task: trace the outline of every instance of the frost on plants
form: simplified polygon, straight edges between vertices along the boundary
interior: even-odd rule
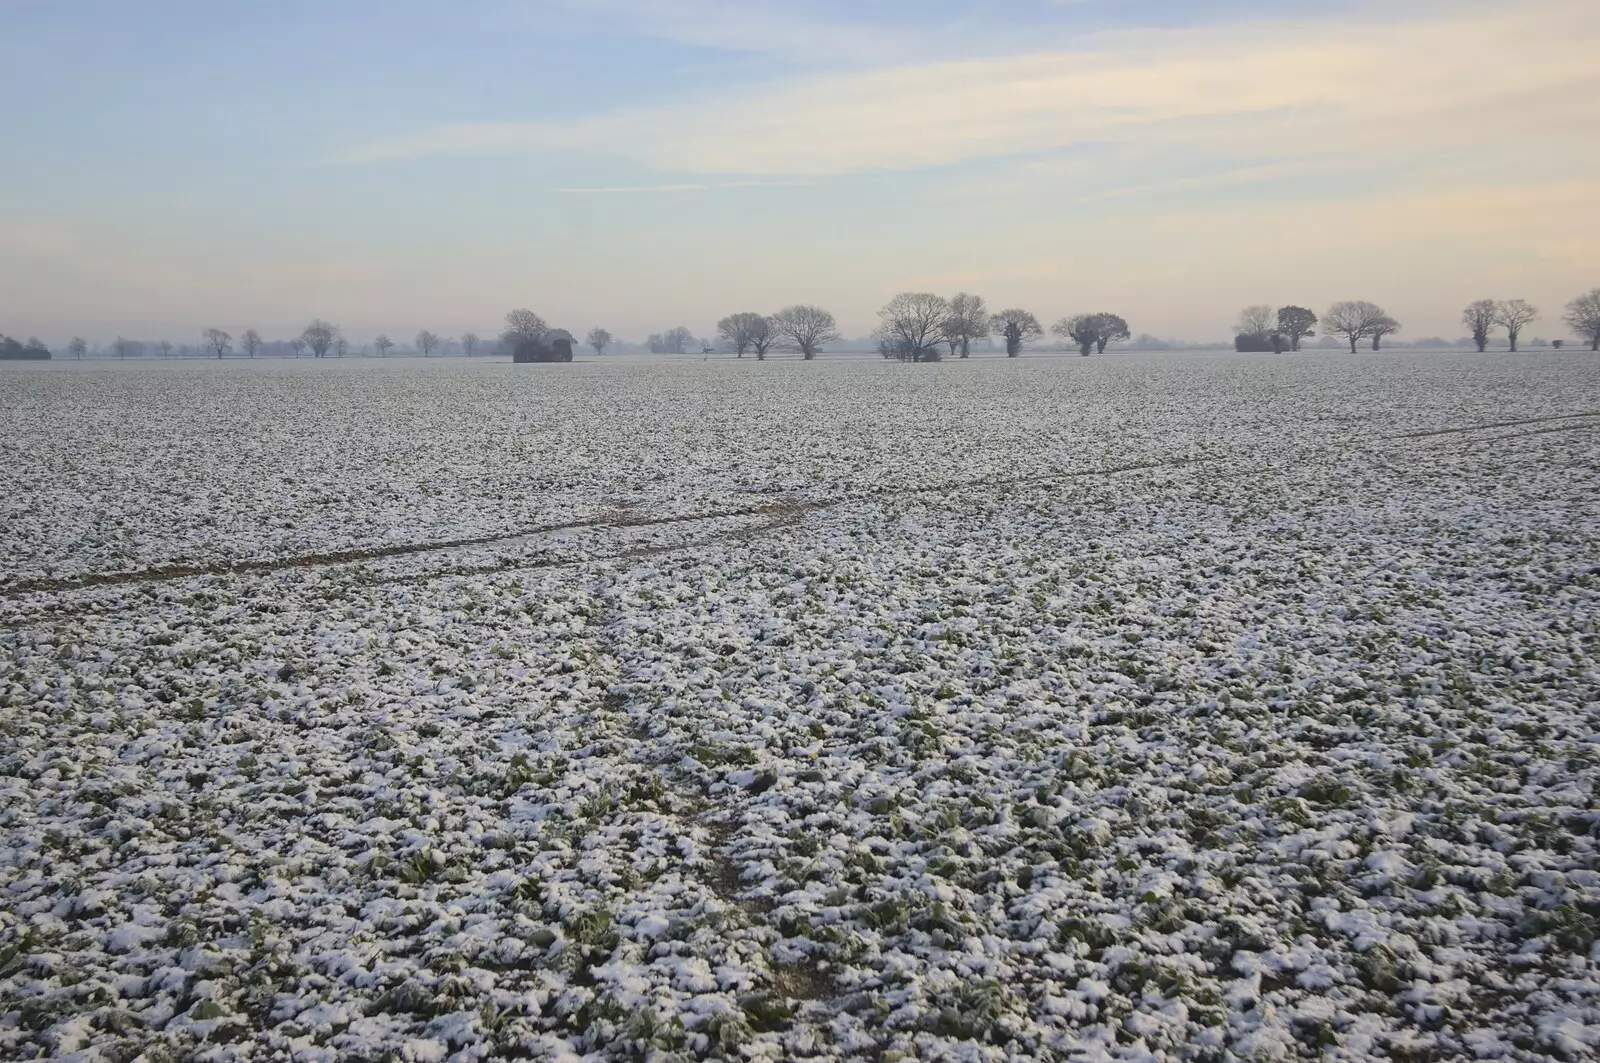
[[[486,364],[24,368],[0,374],[5,456],[0,477],[0,1057],[106,1059],[1022,1059],[1589,1058],[1600,1044],[1597,594],[1600,589],[1600,367],[1576,354],[1490,362],[1435,355],[1355,359],[1306,355],[1294,361],[1202,356],[902,365],[580,363],[538,379]]]

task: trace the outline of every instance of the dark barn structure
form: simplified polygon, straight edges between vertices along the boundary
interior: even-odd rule
[[[513,362],[518,363],[573,362],[574,339],[567,330],[555,329],[536,339],[525,339],[518,344],[513,352]]]

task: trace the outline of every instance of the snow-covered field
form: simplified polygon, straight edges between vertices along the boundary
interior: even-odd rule
[[[520,367],[485,361],[42,365],[0,369],[0,1057],[443,1060],[497,1057],[951,1059],[1587,1058],[1600,1050],[1600,645],[1600,361],[1572,353],[1125,357],[956,363],[611,361]]]

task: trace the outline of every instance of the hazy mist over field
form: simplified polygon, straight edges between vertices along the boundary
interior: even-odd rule
[[[8,163],[0,177],[0,329],[61,344],[71,335],[193,336],[211,324],[283,335],[322,315],[363,341],[380,331],[491,329],[509,306],[534,305],[555,324],[637,336],[680,321],[702,331],[730,309],[812,302],[832,308],[847,336],[867,333],[876,307],[897,290],[984,291],[995,305],[1031,305],[1043,316],[1113,305],[1141,331],[1173,337],[1224,339],[1238,305],[1376,299],[1417,335],[1459,336],[1459,307],[1470,298],[1515,296],[1552,309],[1592,286],[1600,203],[1600,7],[1588,0],[1272,4],[1253,0],[759,2],[692,0],[224,5],[187,0],[151,5],[76,1],[0,4],[0,120]]]

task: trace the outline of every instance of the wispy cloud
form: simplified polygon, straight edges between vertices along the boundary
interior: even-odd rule
[[[568,194],[601,195],[652,194],[690,193],[750,188],[789,187],[812,184],[807,180],[747,180],[709,183],[680,183],[649,185],[588,187],[566,187],[554,189],[558,193]]]
[[[874,170],[906,170],[1098,142],[1141,141],[1189,151],[1251,143],[1273,144],[1289,155],[1388,150],[1474,137],[1493,151],[1532,128],[1563,124],[1577,134],[1599,132],[1600,67],[1590,61],[1600,39],[1600,8],[1587,0],[1530,0],[1495,12],[1472,6],[1408,22],[1326,23],[1283,21],[1097,38],[1070,50],[819,75],[784,83],[738,100],[701,99],[548,124],[493,123],[452,126],[359,147],[342,161],[367,163],[448,154],[535,151],[570,152],[617,158],[665,172],[816,177]]]
[[[609,28],[695,47],[804,62],[808,68],[873,65],[904,62],[907,56],[958,55],[1003,55],[1015,52],[1019,26],[1007,12],[985,6],[958,17],[940,16],[930,10],[909,5],[891,17],[871,17],[869,5],[860,4],[851,15],[821,13],[814,5],[792,0],[563,0],[568,10],[600,17]],[[1053,32],[1063,32],[1048,21],[1031,23],[1028,31],[1033,48]]]
[[[700,47],[759,54],[780,53],[810,56],[814,61],[875,59],[883,55],[890,33],[854,20],[825,19],[770,0],[566,0],[565,6],[571,10],[604,17],[610,25],[620,24],[633,33]]]

